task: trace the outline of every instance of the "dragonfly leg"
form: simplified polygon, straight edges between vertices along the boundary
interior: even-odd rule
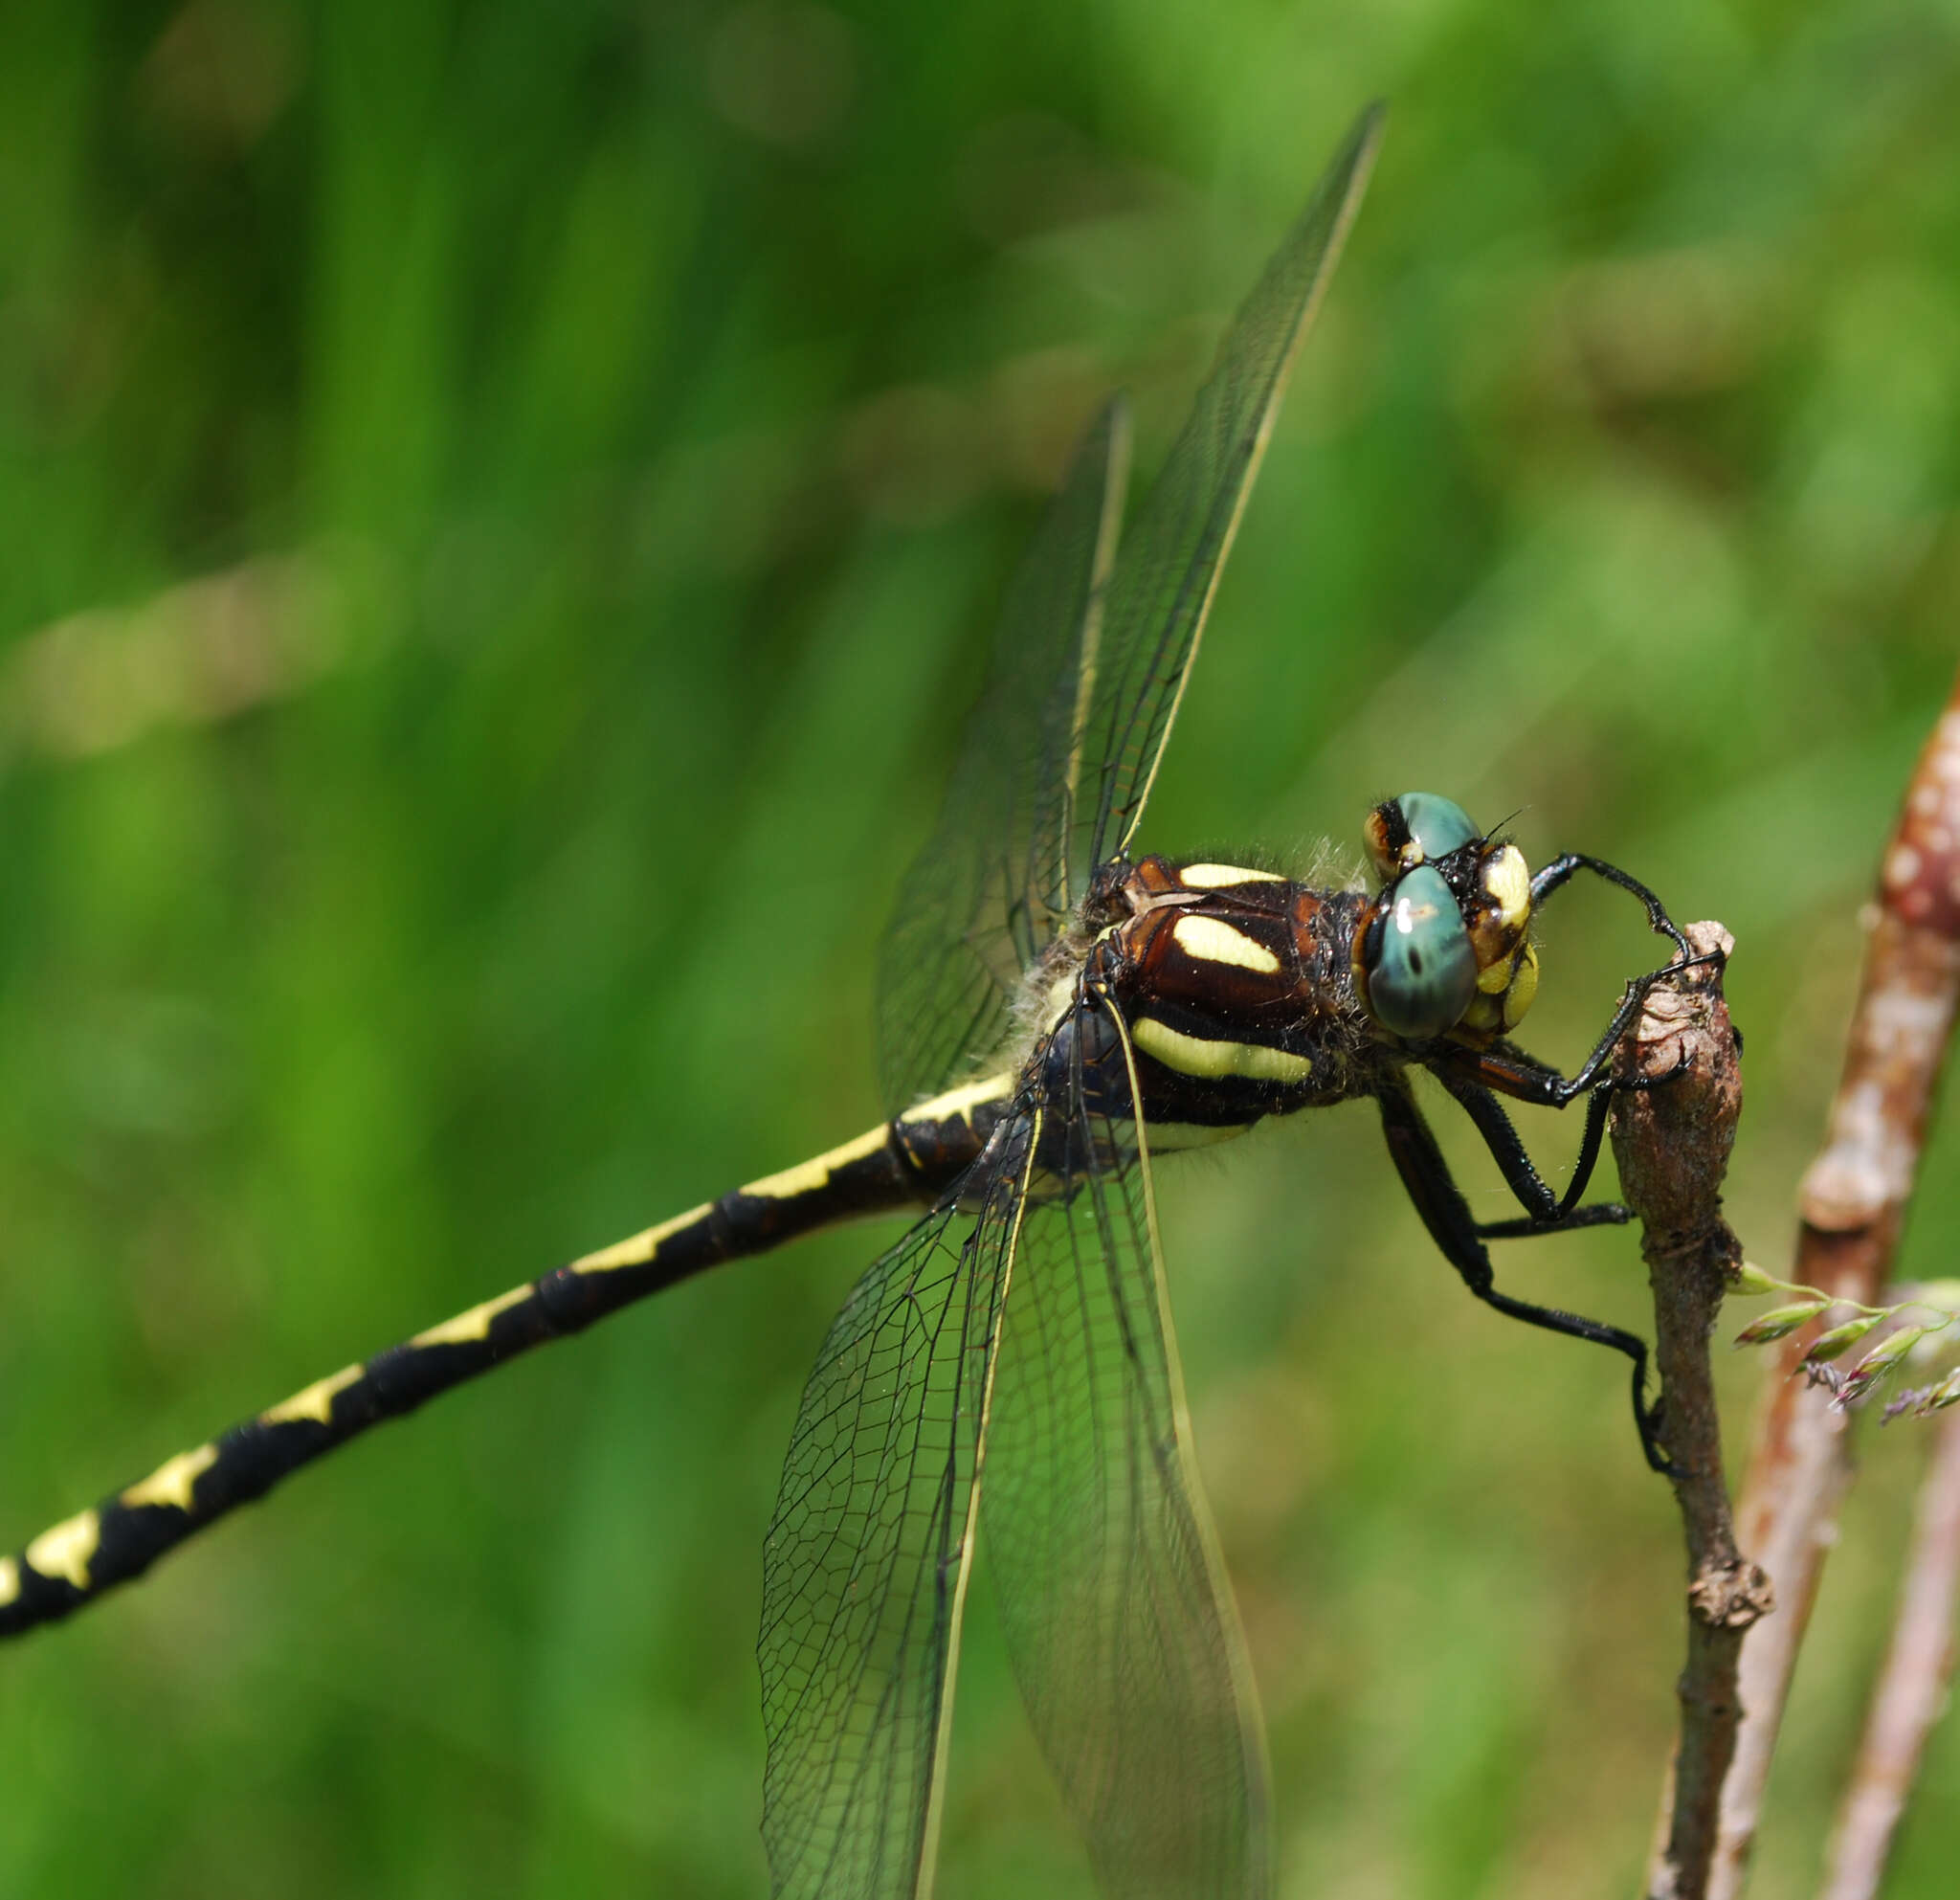
[[[1461,1078],[1514,1100],[1561,1109],[1582,1095],[1648,1088],[1672,1081],[1690,1064],[1685,1055],[1676,1068],[1659,1076],[1612,1079],[1607,1067],[1615,1048],[1657,982],[1687,965],[1676,963],[1629,981],[1609,1027],[1577,1071],[1569,1078],[1504,1041],[1482,1047],[1448,1043],[1423,1059],[1437,1075]]]
[[[1697,961],[1694,951],[1681,929],[1674,924],[1657,894],[1637,879],[1609,862],[1579,853],[1566,853],[1545,864],[1531,879],[1530,895],[1534,909],[1581,870],[1589,871],[1637,898],[1645,905],[1651,928],[1673,941],[1678,952],[1677,963]]]
[[[1650,928],[1675,945],[1676,955],[1667,966],[1629,980],[1607,1027],[1576,1073],[1568,1079],[1528,1060],[1518,1067],[1533,1072],[1535,1085],[1530,1092],[1508,1087],[1489,1072],[1480,1076],[1486,1084],[1522,1098],[1562,1106],[1595,1085],[1604,1073],[1615,1047],[1637,1015],[1654,984],[1672,972],[1711,959],[1706,953],[1698,954],[1652,889],[1611,863],[1583,854],[1566,853],[1544,866],[1532,878],[1530,891],[1534,909],[1581,871],[1588,871],[1637,898],[1645,907]]]
[[[1626,1211],[1606,1212],[1617,1204],[1602,1203],[1598,1212],[1579,1206],[1596,1165],[1615,1085],[1610,1077],[1595,1084],[1589,1097],[1581,1148],[1563,1196],[1555,1196],[1539,1174],[1511,1121],[1490,1088],[1439,1068],[1438,1078],[1473,1122],[1526,1216],[1524,1220],[1479,1226],[1483,1238],[1514,1238],[1536,1233],[1563,1231],[1570,1226],[1625,1222]]]
[[[1508,1296],[1495,1288],[1493,1267],[1481,1232],[1405,1078],[1386,1082],[1376,1094],[1386,1143],[1405,1189],[1431,1236],[1475,1297],[1507,1316],[1554,1332],[1606,1346],[1630,1359],[1633,1408],[1643,1453],[1652,1469],[1664,1472],[1672,1465],[1661,1441],[1663,1398],[1647,1399],[1649,1351],[1643,1339],[1622,1328]],[[1571,1221],[1573,1225],[1593,1224],[1589,1219]]]
[[[1485,1048],[1451,1047],[1427,1064],[1471,1118],[1526,1213],[1526,1218],[1479,1225],[1484,1239],[1522,1238],[1580,1225],[1623,1224],[1631,1216],[1616,1203],[1600,1203],[1590,1209],[1579,1205],[1598,1160],[1613,1098],[1620,1091],[1646,1089],[1671,1082],[1693,1064],[1685,1053],[1674,1068],[1658,1076],[1613,1077],[1603,1066],[1623,1029],[1629,1004],[1638,1004],[1654,982],[1683,965],[1676,964],[1630,983],[1615,1022],[1576,1076],[1570,1078],[1505,1042]],[[1542,1180],[1496,1095],[1555,1108],[1567,1106],[1583,1092],[1588,1100],[1579,1153],[1563,1196],[1554,1197]]]
[[[1630,1209],[1618,1202],[1597,1202],[1579,1207],[1553,1222],[1544,1222],[1526,1218],[1477,1223],[1476,1231],[1480,1239],[1487,1241],[1533,1238],[1548,1234],[1562,1234],[1600,1225],[1626,1225],[1634,1218]]]

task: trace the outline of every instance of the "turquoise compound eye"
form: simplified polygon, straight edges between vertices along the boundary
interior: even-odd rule
[[[1417,792],[1403,794],[1395,801],[1424,861],[1433,861],[1481,837],[1467,814],[1454,802],[1437,794]]]
[[[1440,874],[1425,864],[1407,872],[1394,886],[1389,908],[1370,937],[1367,990],[1370,1007],[1376,1019],[1394,1035],[1415,1041],[1442,1034],[1460,1019],[1475,996],[1479,966],[1455,898]]]

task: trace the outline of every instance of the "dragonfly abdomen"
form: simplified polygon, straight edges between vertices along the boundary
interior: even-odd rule
[[[378,1423],[410,1414],[428,1400],[534,1347],[567,1335],[711,1265],[764,1252],[810,1231],[859,1217],[929,1205],[977,1159],[1008,1093],[1005,1076],[949,1092],[805,1163],[743,1186],[607,1248],[581,1257],[312,1384],[208,1442],[177,1454],[145,1478],[41,1533],[15,1557],[0,1557],[0,1637],[66,1616],[117,1583],[128,1581],[206,1525],[269,1491],[285,1477]]]

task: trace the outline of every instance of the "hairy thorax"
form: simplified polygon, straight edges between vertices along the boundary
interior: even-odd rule
[[[1152,855],[1132,866],[1107,865],[1084,910],[1091,922],[1103,917],[1081,972],[1085,987],[1108,995],[1128,1032],[1147,1122],[1152,1129],[1212,1129],[1222,1134],[1269,1115],[1343,1100],[1355,1093],[1355,1064],[1367,1039],[1351,979],[1352,945],[1366,901],[1359,894],[1312,888],[1265,871],[1206,861],[1178,862]]]

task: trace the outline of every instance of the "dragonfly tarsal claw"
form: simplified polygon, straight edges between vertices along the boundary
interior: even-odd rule
[[[1650,1404],[1643,1401],[1644,1370],[1636,1374],[1636,1412],[1642,1450],[1651,1470],[1671,1478],[1680,1474],[1680,1468],[1664,1442],[1666,1406],[1664,1390]]]

